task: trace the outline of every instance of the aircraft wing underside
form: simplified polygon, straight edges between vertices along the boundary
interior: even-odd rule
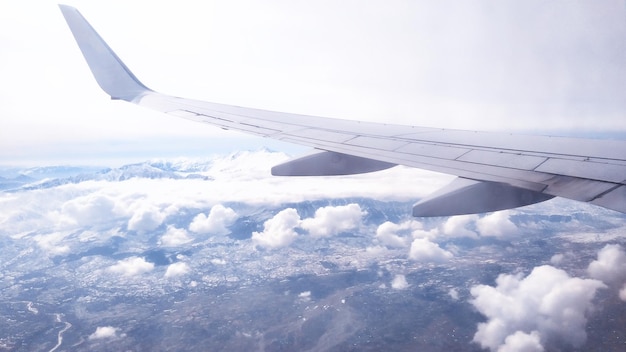
[[[381,170],[398,164],[455,175],[459,177],[449,185],[417,203],[412,211],[414,216],[442,216],[484,212],[511,208],[536,203],[557,196],[590,203],[626,213],[626,141],[586,139],[453,130],[352,121],[269,111],[186,99],[157,93],[146,87],[138,80],[76,9],[60,4],[62,12],[91,70],[102,89],[114,99],[120,99],[176,116],[247,133],[312,147],[320,151],[272,168],[273,175],[298,176],[342,175]]]

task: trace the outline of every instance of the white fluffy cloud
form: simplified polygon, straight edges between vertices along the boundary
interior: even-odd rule
[[[116,217],[115,206],[115,201],[111,197],[100,194],[91,194],[73,199],[72,199],[63,204],[62,209],[63,214],[74,220],[78,225],[87,226],[97,224],[108,221]]]
[[[516,225],[509,219],[510,211],[498,211],[480,218],[476,222],[476,226],[481,236],[485,236],[503,238],[517,235],[519,231]]]
[[[432,242],[426,238],[418,238],[412,242],[409,254],[409,258],[421,262],[427,262],[442,263],[447,261],[453,257],[452,253],[441,248],[440,248],[438,244]]]
[[[505,340],[503,345],[498,348],[498,352],[541,352],[545,350],[541,344],[540,337],[538,331],[532,331],[531,333],[527,333],[520,331],[516,331],[514,334],[507,336]]]
[[[190,270],[189,266],[186,263],[182,262],[177,262],[168,266],[168,267],[165,274],[164,275],[165,278],[171,278],[181,276],[187,274]]]
[[[459,294],[457,289],[453,288],[452,288],[448,291],[448,295],[455,301],[459,299]]]
[[[138,275],[152,271],[154,268],[154,264],[146,261],[145,259],[138,257],[130,257],[123,260],[118,261],[116,265],[110,266],[108,270],[113,273],[122,275],[127,276],[133,276]]]
[[[395,275],[395,276],[391,283],[391,287],[396,290],[402,290],[408,288],[409,286],[405,276],[398,274],[400,275]]]
[[[535,342],[544,343],[552,337],[576,347],[582,345],[586,340],[585,328],[587,311],[592,308],[591,302],[597,290],[606,286],[598,280],[590,279],[572,278],[565,271],[546,265],[535,268],[525,279],[522,275],[500,275],[496,281],[496,286],[478,285],[471,288],[471,293],[474,298],[470,301],[478,311],[487,317],[487,322],[480,323],[473,341],[492,351],[509,350],[524,347],[531,351],[540,351]]]
[[[117,337],[117,333],[118,329],[111,326],[104,326],[102,327],[97,327],[96,331],[89,336],[90,341],[91,340],[100,339],[113,338]]]
[[[410,242],[414,232],[422,229],[421,223],[411,220],[397,224],[387,221],[377,227],[376,234],[376,239],[382,244],[388,247],[399,248],[406,247]]]
[[[151,231],[155,229],[160,226],[165,218],[164,214],[161,213],[157,207],[153,206],[144,206],[134,211],[131,217],[128,222],[128,229],[132,231]]]
[[[554,265],[557,265],[562,263],[565,257],[564,254],[559,253],[554,255],[553,255],[550,260],[550,263]]]
[[[441,227],[441,232],[448,237],[464,237],[477,238],[478,236],[476,232],[467,228],[469,224],[470,224],[478,219],[478,215],[460,215],[450,217]]]
[[[288,246],[297,236],[295,229],[300,224],[300,217],[295,209],[291,208],[286,208],[264,223],[264,230],[261,232],[252,232],[252,240],[255,245],[267,248],[276,248]]]
[[[593,278],[601,280],[607,284],[620,283],[626,279],[626,254],[620,245],[613,244],[615,245],[607,245],[599,251],[597,259],[589,264],[588,269],[589,275]]]
[[[300,227],[308,231],[313,237],[327,237],[335,235],[342,232],[358,228],[361,224],[362,218],[367,213],[361,210],[358,204],[350,204],[343,206],[328,206],[317,209],[313,218],[309,218],[302,220]]]
[[[233,209],[224,206],[219,203],[211,208],[208,216],[202,213],[197,215],[189,225],[189,230],[193,232],[205,234],[209,233],[217,235],[224,235],[229,233],[227,227],[233,224],[238,217],[236,213]]]
[[[188,236],[187,230],[177,228],[173,226],[168,226],[165,234],[161,238],[161,243],[165,246],[174,247],[182,245],[191,242],[192,238]]]
[[[63,244],[64,234],[62,233],[53,233],[51,234],[34,236],[35,241],[41,249],[52,255],[61,255],[66,254],[70,252],[70,246]]]

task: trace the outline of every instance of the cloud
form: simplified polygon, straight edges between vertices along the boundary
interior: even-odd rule
[[[619,297],[622,301],[626,301],[626,282],[620,290],[619,293]]]
[[[109,326],[104,326],[102,327],[97,327],[96,331],[89,336],[90,341],[91,340],[100,339],[113,338],[117,337],[117,331],[120,329]]]
[[[131,217],[128,222],[128,229],[132,231],[138,231],[140,232],[151,231],[155,229],[162,224],[163,220],[165,219],[165,215],[160,212],[159,209],[154,206],[144,206],[134,211]]]
[[[184,229],[180,229],[173,226],[168,226],[165,234],[161,238],[161,243],[165,246],[174,247],[182,245],[191,242],[193,239],[189,237],[187,231]]]
[[[382,244],[388,247],[397,248],[402,248],[408,246],[414,231],[421,230],[423,226],[419,222],[412,220],[397,224],[387,221],[380,225],[378,227],[376,231],[376,239]]]
[[[423,262],[427,262],[442,263],[447,261],[453,257],[452,253],[440,248],[438,244],[432,242],[425,238],[418,238],[413,241],[409,253],[409,258],[416,261]]]
[[[394,279],[392,280],[391,285],[392,289],[398,290],[402,290],[407,288],[410,286],[406,280],[406,277],[403,275],[397,274],[399,275],[395,275]]]
[[[288,246],[297,236],[295,229],[300,224],[300,217],[295,209],[291,208],[286,208],[264,223],[264,230],[261,232],[252,232],[252,241],[255,245],[266,248],[276,248]]]
[[[592,278],[598,279],[608,284],[619,283],[626,278],[626,254],[620,245],[615,244],[611,245],[607,245],[598,252],[597,259],[590,263],[587,270],[589,274]]]
[[[503,345],[498,348],[498,352],[540,352],[544,351],[543,345],[542,347],[539,334],[537,331],[533,331],[529,334],[521,331],[516,331],[514,334],[507,336]]]
[[[496,280],[496,286],[478,285],[471,288],[471,294],[474,298],[470,302],[479,312],[487,317],[487,322],[480,323],[473,339],[483,347],[495,352],[500,349],[511,350],[516,346],[533,346],[538,336],[543,346],[552,339],[562,341],[574,347],[582,345],[586,340],[586,312],[592,308],[592,300],[597,290],[606,286],[598,280],[590,279],[572,278],[564,271],[548,265],[537,267],[524,279],[521,274],[515,275],[501,274]]]
[[[64,203],[62,207],[62,213],[75,221],[79,226],[88,226],[104,222],[109,221],[117,216],[115,210],[115,201],[109,196],[98,194],[96,193],[72,199]]]
[[[476,226],[481,236],[485,236],[502,238],[517,235],[519,231],[516,225],[509,220],[510,211],[498,211],[483,217],[476,221]]]
[[[557,265],[562,263],[565,257],[564,254],[559,253],[554,255],[553,255],[550,260],[550,263],[554,265]]]
[[[309,218],[302,220],[300,227],[308,231],[313,237],[327,237],[335,235],[339,233],[358,228],[361,224],[363,216],[368,214],[362,210],[358,204],[349,204],[344,206],[328,206],[317,209],[313,218]]]
[[[145,259],[137,257],[130,257],[123,260],[118,261],[116,265],[110,266],[108,270],[113,273],[122,275],[127,276],[133,276],[138,275],[152,271],[154,268],[154,264],[146,261]]]
[[[459,295],[458,290],[454,289],[456,288],[452,288],[448,291],[448,295],[454,300],[458,300],[459,299]]]
[[[210,260],[211,263],[215,265],[225,265],[227,263],[224,259],[218,258],[214,258]]]
[[[190,270],[189,266],[186,263],[182,262],[177,262],[168,266],[168,267],[165,274],[164,275],[165,278],[171,278],[181,276],[187,274]]]
[[[229,233],[228,227],[234,223],[238,216],[233,209],[225,207],[218,203],[217,205],[213,206],[207,216],[202,213],[197,215],[193,220],[189,226],[189,230],[193,232],[204,234],[208,233],[218,235],[224,235]]]
[[[471,230],[467,229],[467,226],[479,217],[476,215],[462,215],[458,216],[453,216],[448,219],[441,227],[441,232],[449,237],[461,237],[478,238],[477,233]]]
[[[61,244],[61,243],[65,237],[65,235],[61,233],[55,233],[51,234],[34,236],[34,240],[41,249],[53,255],[61,255],[66,254],[70,252],[70,247],[65,244]]]

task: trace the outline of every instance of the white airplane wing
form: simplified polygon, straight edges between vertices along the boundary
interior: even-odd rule
[[[413,216],[444,216],[486,212],[523,206],[543,201],[558,196],[589,203],[626,213],[626,141],[584,139],[441,129],[362,122],[269,111],[186,99],[158,93],[148,88],[139,81],[76,9],[65,5],[59,6],[98,84],[113,99],[123,100],[176,116],[247,133],[313,147],[319,152],[273,167],[272,174],[283,176],[298,176],[343,175],[381,170],[396,165],[405,165],[459,176],[452,183],[417,203],[413,209]]]

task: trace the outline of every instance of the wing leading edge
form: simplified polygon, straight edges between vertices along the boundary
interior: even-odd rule
[[[414,205],[413,216],[443,216],[486,212],[523,206],[547,200],[555,196],[586,202],[626,213],[626,141],[584,139],[453,130],[352,121],[261,110],[181,98],[158,93],[148,88],[139,81],[79,12],[74,7],[59,5],[64,16],[98,84],[111,98],[123,100],[176,116],[255,135],[313,147],[321,152],[278,165],[272,169],[274,175],[293,176],[310,175],[343,175],[381,170],[396,165],[403,165],[456,175],[459,179]]]

